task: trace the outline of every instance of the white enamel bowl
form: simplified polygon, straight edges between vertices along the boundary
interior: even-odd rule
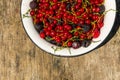
[[[31,18],[23,18],[23,14],[25,14],[28,10],[29,9],[30,9],[29,5],[30,1],[33,1],[31,0],[22,0],[21,7],[21,15],[24,28],[26,32],[30,38],[38,47],[47,52],[51,54],[53,54],[59,56],[75,56],[84,54],[93,50],[97,47],[104,41],[111,31],[115,20],[116,14],[116,12],[114,11],[110,11],[105,15],[104,26],[101,30],[101,32],[100,36],[96,39],[94,39],[94,41],[98,41],[100,42],[92,43],[89,47],[85,48],[81,47],[82,48],[76,49],[72,49],[71,47],[70,51],[71,49],[71,55],[68,50],[69,49],[65,49],[57,51],[54,54],[54,50],[51,48],[52,46],[57,47],[40,38],[38,33],[37,32],[34,28],[33,23]],[[116,10],[116,1],[114,0],[105,0],[105,4],[106,10],[112,9]]]

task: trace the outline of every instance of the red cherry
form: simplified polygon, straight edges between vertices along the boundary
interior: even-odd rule
[[[64,35],[62,36],[61,37],[64,42],[67,38],[67,36]]]
[[[44,4],[46,8],[49,7],[49,3],[47,2]]]
[[[103,3],[104,0],[99,0],[100,3]]]
[[[55,13],[53,11],[49,11],[50,16],[51,15]]]
[[[63,16],[66,17],[68,16],[68,13],[66,12],[65,11]]]
[[[48,29],[50,32],[52,30],[52,26],[49,26]]]
[[[55,27],[55,26],[52,22],[50,25],[51,27]]]
[[[53,23],[56,24],[57,22],[58,21],[54,20]]]
[[[63,29],[63,27],[59,25],[57,27],[61,32]]]
[[[63,32],[65,37],[65,35],[68,36],[69,34],[69,32],[65,30],[65,31]]]
[[[75,15],[80,16],[81,12],[80,11],[75,13],[77,14]]]
[[[50,35],[52,36],[52,37],[56,35],[56,32],[55,31],[51,31]]]
[[[55,3],[59,0],[53,0],[54,4]]]
[[[80,8],[79,12],[80,11],[82,14],[84,12],[84,8]]]
[[[79,35],[79,32],[75,32],[74,35],[77,36]]]
[[[72,15],[68,15],[67,19],[68,18],[70,20],[71,20],[73,16]]]
[[[96,9],[96,12],[100,12],[100,8],[98,6]]]
[[[46,22],[45,25],[48,26],[49,26],[49,23]]]
[[[45,38],[45,33],[43,32],[41,32],[40,35],[41,38]]]
[[[79,7],[79,5],[75,5],[75,9],[78,9]]]
[[[68,39],[72,38],[72,34],[69,34],[68,37]]]
[[[56,16],[58,17],[57,18],[59,19],[63,16],[60,14]]]
[[[77,0],[78,3],[81,3],[83,1],[81,0]]]
[[[85,37],[85,35],[80,35],[80,39],[84,39]]]
[[[34,16],[35,12],[36,11],[31,10],[33,11],[30,11],[30,15],[33,16]]]
[[[98,28],[101,29],[104,25],[104,23],[98,23]]]
[[[56,42],[60,43],[61,42],[61,38],[58,36],[55,37]]]
[[[68,47],[71,47],[73,42],[71,41],[70,40],[67,44]]]
[[[57,3],[58,6],[62,5],[60,4],[62,3]]]
[[[85,22],[86,24],[90,24],[91,22],[88,18]]]
[[[84,24],[84,21],[82,20],[79,21],[80,24]]]
[[[92,9],[93,12],[96,12],[96,8],[94,6]]]
[[[58,7],[58,5],[53,5],[52,8],[54,10],[56,10]]]
[[[69,25],[64,25],[64,28],[68,30],[71,30],[73,28]]]
[[[86,14],[85,12],[82,16],[83,18],[87,18],[88,16],[87,12]]]
[[[93,3],[98,4],[99,4],[99,0],[98,2],[97,0]]]
[[[46,31],[46,35],[49,36],[50,35],[50,31]]]
[[[100,35],[100,31],[98,29],[94,29],[96,30],[93,32],[93,38],[98,38]]]

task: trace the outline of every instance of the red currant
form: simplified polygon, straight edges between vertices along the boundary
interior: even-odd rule
[[[41,38],[45,38],[45,33],[43,32],[41,32],[40,35]]]

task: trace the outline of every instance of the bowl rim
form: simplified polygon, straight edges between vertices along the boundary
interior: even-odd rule
[[[23,15],[21,9],[22,11],[22,4],[23,0],[21,0],[20,7],[20,16],[22,24],[23,27],[25,32],[29,38],[32,42],[33,43],[40,49],[43,51],[44,51],[48,54],[50,54],[54,56],[63,57],[76,57],[84,55],[89,53],[96,49],[97,49],[107,43],[109,40],[106,42],[106,38],[108,38],[111,32],[114,28],[115,25],[116,27],[116,23],[115,23],[119,17],[117,16],[118,14],[116,11],[115,16],[115,17],[113,26],[110,31],[108,35],[106,37],[101,43],[101,44],[98,45],[94,48],[93,49],[81,54],[68,56],[62,55],[60,55],[54,54],[43,49],[34,42],[34,40],[32,40],[30,36],[27,32],[25,28],[23,23],[22,16]],[[117,4],[117,0],[115,0],[116,6],[116,10],[120,9],[118,7],[118,5],[120,5],[118,2]],[[119,27],[118,24],[117,26]],[[114,36],[114,35],[113,34],[113,36]],[[110,39],[111,39],[111,38],[110,37]]]

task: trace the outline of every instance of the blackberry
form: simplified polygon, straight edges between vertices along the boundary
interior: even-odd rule
[[[69,11],[71,10],[71,3],[67,3],[66,10]]]
[[[86,32],[90,31],[91,27],[90,25],[84,24],[83,26],[82,24],[82,29],[85,34]]]
[[[106,6],[103,5],[99,6],[100,10],[100,12],[98,13],[103,14],[105,11],[105,7]]]
[[[40,31],[43,30],[44,26],[43,28],[43,23],[41,22],[42,23],[38,23],[34,25],[34,26],[38,33],[42,32]]]
[[[35,9],[37,6],[37,2],[35,1],[31,1],[29,6],[30,6],[31,9]]]
[[[76,28],[77,25],[73,23],[74,24],[70,24],[74,30],[75,27]]]
[[[81,26],[83,25],[79,23],[76,25]]]
[[[49,42],[55,45],[58,43],[54,40],[52,40]]]
[[[91,44],[91,40],[90,39],[86,39],[82,41],[82,45],[83,47],[87,47]]]

